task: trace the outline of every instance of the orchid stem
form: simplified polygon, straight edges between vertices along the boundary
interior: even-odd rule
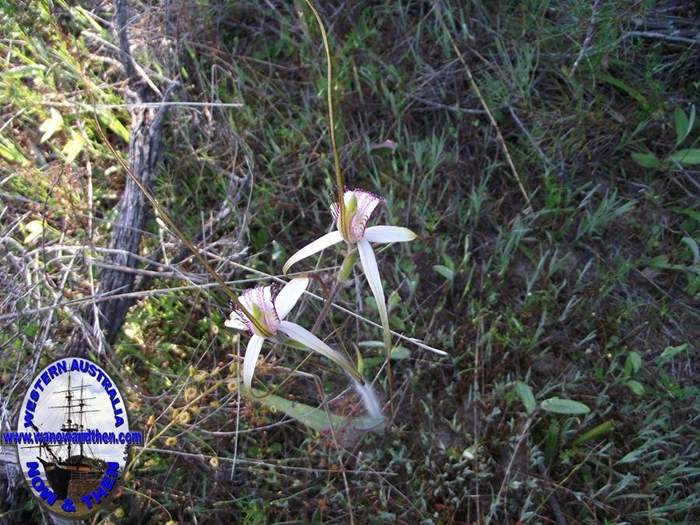
[[[315,333],[318,329],[328,313],[337,294],[340,288],[340,283],[335,279],[333,286],[330,293],[328,297],[325,301],[323,306],[312,327],[311,332]]]
[[[388,403],[390,413],[393,419],[394,414],[393,399],[393,380],[391,364],[392,343],[391,332],[387,319],[386,325],[383,321],[383,333],[386,350],[387,379]]]
[[[315,18],[320,30],[326,56],[327,74],[327,101],[328,109],[329,131],[334,163],[335,181],[338,198],[338,208],[340,220],[340,231],[343,232],[347,231],[346,224],[347,219],[345,213],[343,181],[340,165],[340,161],[335,136],[335,124],[332,93],[333,93],[332,70],[332,60],[326,31],[322,20],[319,13],[310,0],[304,0],[307,5],[312,12]]]

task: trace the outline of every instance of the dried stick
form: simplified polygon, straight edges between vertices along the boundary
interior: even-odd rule
[[[530,214],[533,210],[530,198],[527,193],[521,181],[521,179],[512,159],[503,136],[498,125],[481,93],[479,88],[475,81],[468,63],[459,49],[446,24],[443,18],[441,5],[437,5],[436,10],[438,17],[453,48],[464,68],[465,68],[470,86],[479,100],[487,115],[491,124],[496,132],[497,138],[506,158],[508,164],[527,205],[525,213]]]
[[[163,104],[155,106],[149,105],[158,94],[151,82],[139,73],[130,51],[127,27],[127,8],[125,0],[115,0],[115,29],[120,51],[120,59],[126,72],[128,82],[127,97],[130,103],[131,126],[128,159],[129,170],[141,184],[148,186],[161,159],[161,127],[168,106]],[[128,254],[138,253],[142,230],[146,220],[147,202],[133,178],[127,177],[124,192],[120,200],[118,215],[114,226],[110,243],[111,248],[125,251],[111,256],[107,259],[114,267],[103,270],[100,276],[100,288],[103,293],[118,291],[127,292],[133,290],[135,275],[128,271],[122,271],[119,267],[134,268],[138,261]],[[101,303],[100,312],[102,319],[101,324],[108,342],[113,343],[123,323],[126,313],[132,302],[128,299]],[[163,96],[163,103],[167,100],[177,83],[171,83]]]
[[[569,76],[573,76],[579,64],[585,55],[590,45],[594,32],[597,14],[597,10],[599,2],[599,0],[594,0],[594,1],[591,7],[592,11],[590,20],[586,36],[582,45],[579,53],[570,71]]]

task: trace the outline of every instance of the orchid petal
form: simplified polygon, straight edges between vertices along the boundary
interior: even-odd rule
[[[259,354],[261,350],[264,338],[256,335],[252,335],[248,343],[246,350],[243,367],[243,379],[245,386],[249,388],[251,387],[253,375]]]
[[[406,242],[416,239],[416,234],[408,228],[394,226],[381,225],[369,227],[365,230],[364,237],[368,242],[379,243]]]
[[[309,278],[296,278],[285,284],[275,299],[275,309],[280,320],[284,319],[296,304],[306,289],[309,283]]]
[[[361,381],[362,379],[354,367],[343,354],[331,348],[325,343],[309,331],[297,324],[287,321],[282,321],[278,330],[288,335],[292,339],[308,348],[308,349],[316,352],[331,360],[345,370],[352,377]]]
[[[388,346],[387,351],[390,351],[391,335],[389,324],[388,315],[383,288],[374,252],[368,240],[364,238],[357,242],[357,245],[362,267],[371,290],[375,299],[384,331],[385,344]]]
[[[339,231],[333,231],[326,234],[312,242],[297,252],[287,261],[283,267],[283,273],[286,274],[290,267],[297,262],[314,254],[326,248],[342,241],[343,240]]]
[[[240,330],[247,330],[248,328],[245,322],[242,321],[236,312],[232,312],[229,319],[227,319],[224,323],[225,326],[233,329]]]

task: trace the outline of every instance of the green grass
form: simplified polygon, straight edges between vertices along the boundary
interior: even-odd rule
[[[186,403],[185,389],[217,388],[189,409],[191,421],[168,429],[175,444],[154,443],[173,452],[142,455],[113,511],[99,516],[113,523],[221,523],[336,522],[375,523],[552,523],[559,506],[567,523],[690,523],[699,521],[698,364],[700,268],[699,164],[675,153],[699,147],[700,126],[684,127],[699,93],[697,46],[627,36],[635,19],[661,17],[653,2],[599,2],[592,39],[572,76],[591,18],[590,1],[471,2],[443,7],[444,22],[465,56],[501,130],[534,208],[530,215],[492,129],[431,3],[407,2],[323,4],[334,59],[340,157],[347,185],[370,189],[388,198],[379,223],[411,226],[422,239],[378,252],[393,328],[450,353],[445,359],[402,343],[411,354],[393,362],[396,420],[386,435],[330,436],[288,420],[273,408],[242,398],[222,380],[235,376],[237,354],[247,341],[222,326],[229,306],[212,288],[153,292],[130,310],[122,335],[103,364],[118,377],[129,402],[133,427],[143,429],[152,414],[160,431]],[[329,228],[334,185],[325,104],[325,71],[320,34],[303,2],[275,3],[186,3],[177,15],[162,6],[149,7],[132,29],[140,62],[155,79],[180,77],[179,100],[245,103],[242,108],[179,108],[169,111],[164,164],[152,187],[160,202],[192,237],[218,212],[230,187],[238,188],[233,212],[206,232],[206,249],[222,274],[243,290],[259,272],[277,276],[285,258]],[[121,72],[94,55],[116,58],[85,31],[111,38],[104,23],[60,2],[38,2],[39,15],[6,8],[2,17],[0,98],[7,101],[0,124],[0,240],[31,277],[30,284],[7,257],[2,262],[4,296],[28,309],[52,302],[63,278],[62,298],[90,297],[88,261],[36,257],[53,244],[105,247],[124,177],[96,130],[91,111],[59,106],[63,127],[42,143],[40,125],[52,116],[45,101],[123,103]],[[0,324],[0,369],[3,398],[19,404],[16,371],[40,353],[40,364],[59,356],[76,327],[67,310],[59,309]],[[283,382],[306,354],[292,349],[268,349],[255,375],[284,397],[316,406],[322,401],[314,380],[298,375]],[[354,403],[343,378],[321,359],[311,358],[300,370],[317,377],[333,413],[349,414]],[[334,311],[322,328],[354,360],[356,343],[382,340],[380,331]],[[150,219],[141,254],[177,257],[181,245]],[[360,302],[354,285],[339,292],[336,302],[377,321],[377,313],[359,272]],[[100,115],[113,147],[126,152],[121,130],[129,125],[126,111],[114,108]],[[16,523],[40,519],[21,489],[0,513]],[[540,402],[557,397],[584,404],[587,413],[559,414]],[[53,229],[33,244],[22,244],[29,221],[44,217]],[[378,373],[383,349],[361,344],[368,375]],[[65,164],[65,146],[78,135],[85,143],[71,164]],[[188,284],[169,274],[150,281],[150,290]],[[322,305],[308,299],[298,317],[311,324]],[[314,291],[327,295],[333,274],[323,270],[314,283]],[[319,264],[324,269],[342,262],[330,249]],[[176,268],[207,278],[191,259]],[[396,151],[371,148],[389,138],[397,143]],[[386,375],[381,371],[376,386],[386,395]],[[90,306],[74,310],[90,316]]]

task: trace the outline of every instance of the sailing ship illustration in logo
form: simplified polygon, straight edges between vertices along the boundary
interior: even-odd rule
[[[37,458],[43,466],[50,487],[59,499],[71,498],[76,499],[81,495],[95,489],[99,484],[107,468],[105,461],[95,457],[90,452],[90,446],[81,442],[76,445],[69,442],[65,445],[51,445],[47,444],[35,445],[39,447],[39,453]],[[70,372],[68,372],[67,389],[55,393],[64,395],[65,405],[51,406],[50,409],[61,409],[65,411],[65,418],[60,431],[70,433],[86,430],[85,419],[86,413],[98,411],[86,409],[88,401],[96,398],[84,396],[85,386],[84,381],[77,387],[72,387]],[[76,455],[76,446],[78,450]]]
[[[75,519],[81,519],[93,513],[111,499],[114,489],[127,466],[129,445],[142,443],[142,432],[130,431],[124,400],[115,383],[105,371],[96,364],[84,358],[70,357],[53,362],[36,375],[29,384],[20,411],[16,435],[28,437],[29,441],[17,441],[18,460],[25,478],[34,496],[54,514]]]

